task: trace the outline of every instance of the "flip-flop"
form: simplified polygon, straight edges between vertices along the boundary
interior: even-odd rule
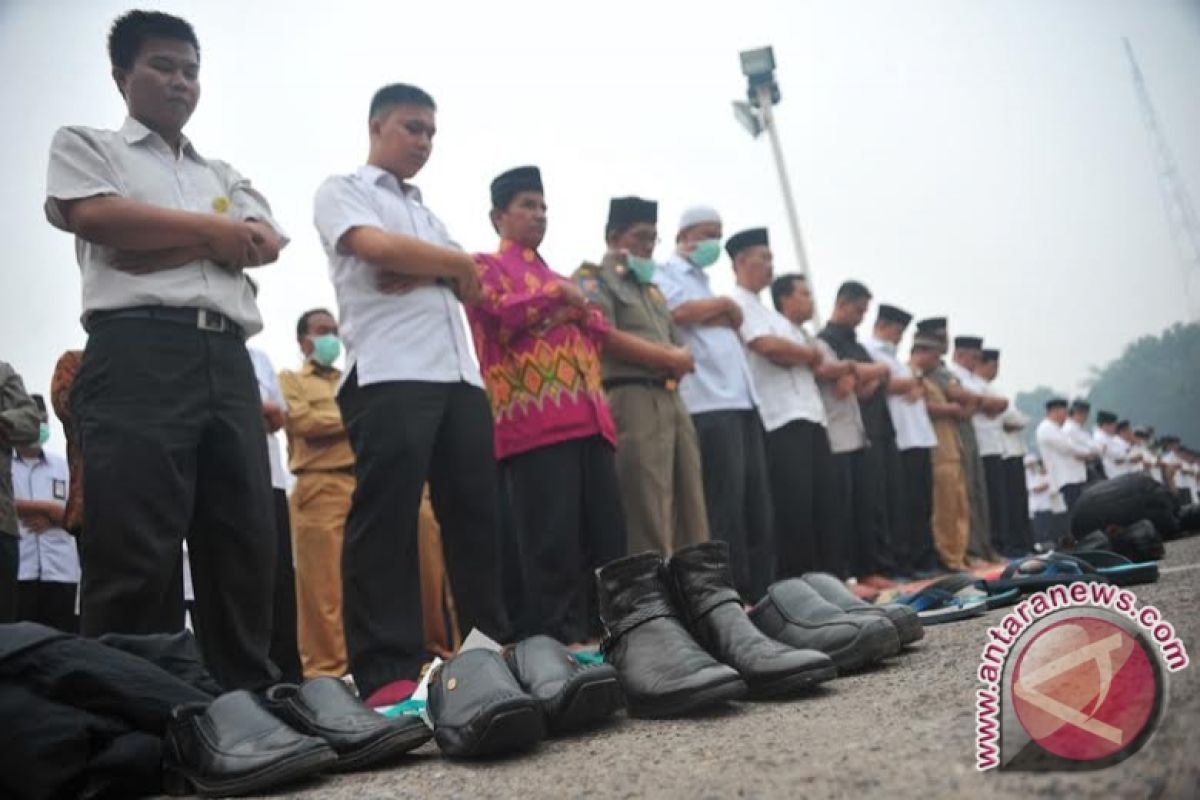
[[[1085,550],[1059,554],[1059,555],[1085,562],[1115,585],[1124,586],[1157,582],[1159,576],[1159,565],[1153,561],[1135,563],[1124,556],[1113,552],[1102,550]]]
[[[988,593],[996,593],[1016,588],[1022,593],[1030,593],[1058,585],[1066,585],[1076,582],[1108,582],[1107,578],[1101,574],[1089,563],[1067,557],[1059,553],[1053,552],[1042,555],[1026,557],[1012,561],[998,579],[985,581]]]
[[[930,586],[910,595],[903,595],[897,598],[895,602],[907,605],[916,610],[923,625],[928,625],[952,622],[982,615],[988,610],[986,602],[979,600],[964,600],[951,592]]]
[[[938,579],[930,587],[950,592],[964,601],[983,601],[989,610],[996,608],[1015,604],[1019,599],[1021,592],[1016,588],[994,588],[985,581],[967,573],[955,573]]]

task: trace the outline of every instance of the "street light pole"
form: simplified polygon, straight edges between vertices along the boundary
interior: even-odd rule
[[[801,234],[796,207],[773,114],[772,85],[764,84],[757,88],[758,105],[761,115],[762,125],[768,134],[771,144],[789,223],[790,230],[795,250],[796,266],[799,273],[804,277],[810,291],[813,303],[812,322],[817,331],[822,330],[823,324],[819,309],[818,296]]]

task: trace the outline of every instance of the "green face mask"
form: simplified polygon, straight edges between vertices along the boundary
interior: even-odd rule
[[[310,337],[313,347],[312,360],[321,366],[328,367],[332,366],[342,350],[339,338],[334,334],[324,334],[318,336]]]
[[[719,259],[721,250],[719,239],[709,239],[699,242],[695,248],[687,257],[689,261],[699,268],[704,269],[712,265]]]
[[[48,440],[50,436],[50,426],[45,422],[40,423],[39,432],[38,447],[43,446]]]
[[[656,270],[656,263],[651,259],[646,259],[631,255],[627,256],[627,266],[634,274],[639,283],[646,284],[651,283],[654,274]]]

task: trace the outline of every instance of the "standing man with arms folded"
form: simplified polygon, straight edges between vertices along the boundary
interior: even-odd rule
[[[1067,418],[1067,399],[1055,396],[1046,402],[1046,416],[1039,424],[1036,434],[1037,444],[1053,490],[1061,493],[1068,513],[1074,507],[1087,481],[1087,461],[1094,456],[1094,450],[1063,430]]]
[[[270,479],[259,394],[244,340],[263,326],[245,270],[274,262],[286,240],[273,221],[266,200],[228,164],[205,157],[182,132],[199,99],[199,44],[187,21],[161,13],[132,11],[115,21],[108,41],[113,76],[129,112],[116,132],[75,126],[58,129],[51,146],[45,212],[51,224],[74,235],[82,275],[83,322],[90,335],[71,396],[83,451],[85,503],[82,542],[81,622],[83,634],[169,632],[182,616],[180,544],[186,535],[195,581],[198,640],[213,675],[227,688],[264,687],[279,676],[269,657],[275,548]]]
[[[18,578],[21,558],[20,536],[21,526],[14,500],[12,455],[15,448],[29,447],[38,442],[41,434],[41,413],[33,400],[26,392],[21,378],[8,363],[0,361],[0,624],[16,622]]]
[[[463,630],[477,628],[498,641],[508,638],[509,625],[501,600],[498,550],[497,487],[491,411],[470,346],[459,302],[476,303],[481,290],[474,260],[462,251],[410,181],[429,160],[436,130],[436,104],[424,90],[407,84],[391,84],[374,93],[368,113],[369,150],[367,163],[351,174],[329,177],[315,197],[315,224],[328,258],[339,307],[340,332],[347,348],[346,371],[337,398],[354,453],[356,486],[346,527],[342,570],[345,631],[350,670],[363,698],[398,680],[416,679],[424,661],[418,556],[418,511],[426,479],[443,536],[447,565]]]

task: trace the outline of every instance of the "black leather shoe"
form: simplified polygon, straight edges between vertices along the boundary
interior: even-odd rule
[[[771,637],[797,648],[820,650],[832,658],[840,671],[859,669],[899,652],[901,648],[896,628],[885,617],[865,614],[848,614],[825,600],[801,578],[791,578],[771,585],[765,597],[750,610],[749,616],[758,628]]]
[[[530,749],[544,737],[544,723],[540,707],[520,686],[499,654],[488,650],[467,650],[437,667],[429,682],[427,707],[434,726],[434,737],[440,749],[448,755],[459,757],[481,756]]]
[[[683,714],[712,704],[739,699],[747,694],[747,686],[737,671],[714,660],[693,638],[680,620],[664,575],[662,559],[656,553],[649,552],[616,560],[597,570],[600,618],[607,633],[602,647],[606,660],[616,668],[631,714],[646,717],[659,717]]]
[[[736,669],[749,687],[749,696],[758,699],[792,693],[836,677],[837,669],[831,657],[819,651],[790,647],[766,636],[748,618],[739,595],[733,586],[728,547],[724,542],[714,541],[687,547],[676,552],[667,564],[673,582],[677,604],[683,611],[693,637],[716,659]]]
[[[824,599],[847,613],[875,615],[884,617],[890,621],[897,631],[901,645],[906,645],[919,640],[924,637],[924,630],[919,617],[914,609],[905,605],[893,603],[878,605],[869,604],[854,595],[841,580],[827,573],[807,573],[801,577],[810,586]]]
[[[252,694],[244,690],[222,695],[210,703],[181,706],[173,710],[164,742],[164,788],[171,795],[187,795],[193,790],[204,796],[219,797],[260,793],[323,771],[336,764],[337,755],[322,739],[304,735],[290,728],[263,708]]]
[[[575,730],[595,724],[609,717],[625,704],[615,668],[610,664],[583,665],[579,663],[566,647],[552,637],[537,635],[505,648],[502,652],[505,661],[522,688],[537,701],[543,712],[548,730],[558,733]]]
[[[280,684],[269,689],[266,695],[266,707],[275,715],[299,732],[322,739],[334,749],[339,759],[334,770],[343,771],[364,768],[393,759],[418,747],[432,737],[432,733],[421,719],[413,717],[387,718],[364,705],[343,681],[332,677],[319,677],[300,685]]]

